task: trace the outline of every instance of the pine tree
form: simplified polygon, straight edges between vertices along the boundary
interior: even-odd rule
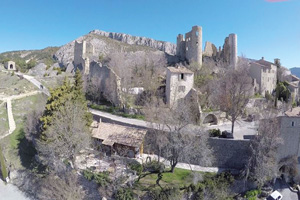
[[[50,89],[50,96],[48,99],[46,104],[44,113],[40,120],[41,120],[42,124],[42,131],[45,131],[49,125],[51,125],[52,118],[55,111],[60,110],[58,109],[66,103],[64,102],[70,101],[72,98],[72,88],[70,84],[70,82],[66,77],[62,85],[59,87],[55,89]]]
[[[51,125],[53,118],[53,114],[64,106],[67,102],[71,101],[74,105],[77,101],[78,102],[83,105],[83,108],[85,112],[84,119],[82,119],[86,121],[86,126],[89,127],[92,122],[92,116],[90,112],[88,111],[87,102],[85,96],[83,92],[83,83],[80,71],[78,70],[77,70],[74,77],[75,80],[73,85],[71,85],[70,81],[66,78],[61,86],[55,89],[50,90],[50,96],[47,101],[44,113],[40,120],[41,120],[42,124],[42,132],[44,133],[47,128]]]

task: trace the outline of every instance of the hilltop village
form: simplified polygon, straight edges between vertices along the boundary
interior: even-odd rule
[[[0,132],[0,156],[2,179],[15,185],[30,197],[36,199],[249,199],[264,199],[275,190],[284,190],[279,186],[283,182],[288,184],[293,194],[297,196],[300,182],[299,169],[300,121],[299,94],[300,79],[281,64],[279,57],[269,62],[263,56],[260,60],[238,56],[238,38],[236,34],[229,34],[224,40],[223,47],[216,47],[212,42],[206,41],[203,49],[202,26],[193,26],[190,32],[177,35],[177,44],[124,34],[95,30],[59,48],[41,50],[41,52],[9,52],[0,54],[1,77],[7,82],[14,80],[13,84],[0,89],[1,123],[6,124],[7,130]],[[31,107],[20,114],[22,100]],[[8,140],[15,141],[14,147],[9,147]],[[38,187],[49,182],[48,187]]]

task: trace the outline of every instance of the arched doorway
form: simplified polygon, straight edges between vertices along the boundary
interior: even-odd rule
[[[14,68],[12,63],[11,65],[10,63],[10,69],[13,69]]]
[[[216,116],[214,114],[210,114],[206,116],[203,121],[203,124],[216,125],[217,125],[218,121]]]

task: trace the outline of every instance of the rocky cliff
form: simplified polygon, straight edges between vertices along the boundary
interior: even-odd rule
[[[90,43],[94,46],[95,50],[95,55],[104,56],[104,57],[113,53],[121,53],[125,55],[131,55],[130,57],[135,55],[136,59],[148,59],[148,57],[155,57],[158,59],[165,59],[169,62],[176,62],[176,56],[174,56],[176,50],[176,45],[168,42],[163,42],[148,38],[132,36],[127,34],[115,33],[111,33],[97,30],[93,30],[88,34],[75,39],[80,42],[84,40]],[[75,40],[63,46],[56,52],[54,56],[58,62],[66,67],[71,64],[74,59],[74,52]],[[142,57],[141,54],[146,54]]]
[[[119,33],[107,32],[99,30],[94,30],[90,32],[90,33],[99,35],[107,37],[126,43],[126,44],[146,46],[165,52],[171,55],[175,55],[176,53],[176,45],[172,43],[168,42],[158,41],[150,38],[134,36],[127,34]]]

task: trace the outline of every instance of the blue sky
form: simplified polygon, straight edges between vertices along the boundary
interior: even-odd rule
[[[238,35],[238,53],[257,60],[263,56],[270,61],[278,57],[283,65],[287,67],[300,67],[300,0],[292,0],[277,2],[270,2],[266,0],[142,0],[35,0],[1,0],[0,35],[0,52],[19,50],[39,49],[49,46],[60,46],[85,34],[92,30],[97,29],[112,32],[120,32],[140,36],[150,37],[158,40],[169,41],[175,43],[177,34],[188,32],[195,24],[203,27],[203,45],[207,40],[218,46],[223,46],[225,37],[234,32]]]

